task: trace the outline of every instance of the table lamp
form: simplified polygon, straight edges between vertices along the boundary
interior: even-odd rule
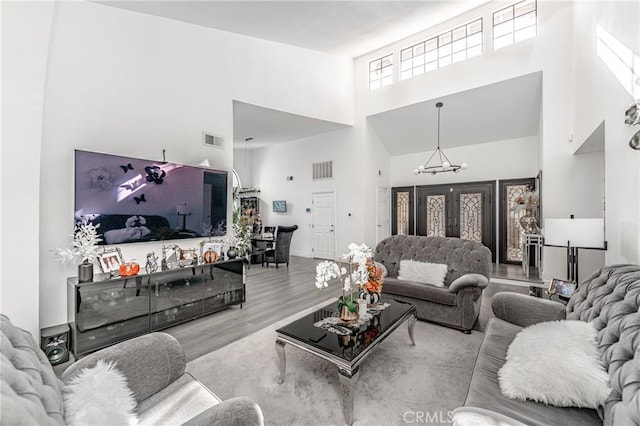
[[[604,218],[572,218],[548,218],[544,220],[544,245],[552,247],[567,247],[567,273],[568,279],[578,283],[578,249],[586,249],[607,250],[607,245],[604,234]]]

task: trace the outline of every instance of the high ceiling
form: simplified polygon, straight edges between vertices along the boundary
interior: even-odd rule
[[[328,121],[320,120],[254,105],[234,100],[233,105],[234,137],[234,146],[238,149],[253,150],[268,147],[274,144],[292,141],[347,127],[346,125]],[[245,141],[250,137],[252,141]]]
[[[391,155],[399,155],[434,150],[437,145],[437,113],[436,102],[440,101],[444,104],[441,109],[440,141],[442,149],[530,136],[538,134],[541,102],[542,76],[540,72],[534,73],[473,89],[383,112],[367,117],[370,123]]]
[[[266,1],[166,0],[148,1],[97,0],[102,4],[221,30],[349,57],[356,57],[421,31],[483,4],[489,0],[479,0],[379,1]]]
[[[182,0],[132,1],[99,0],[101,4],[259,38],[350,57],[356,57],[426,29],[438,23],[488,2],[488,0],[430,1],[267,1],[198,1]],[[441,111],[441,146],[445,148],[534,135],[538,133],[541,98],[541,73],[529,75],[380,113],[367,118],[391,154],[397,155],[432,150],[436,144],[436,102],[441,100],[445,104]],[[238,149],[258,149],[277,143],[292,141],[346,127],[344,125],[234,101],[234,147]],[[248,143],[244,140],[248,138],[254,138]]]

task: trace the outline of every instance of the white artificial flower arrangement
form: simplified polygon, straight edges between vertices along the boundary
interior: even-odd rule
[[[315,286],[321,291],[328,286],[328,281],[334,278],[339,278],[342,289],[342,295],[338,301],[338,307],[347,306],[348,310],[354,313],[357,308],[357,304],[353,296],[353,291],[356,287],[363,286],[369,279],[369,272],[367,268],[367,261],[372,255],[372,249],[364,244],[359,245],[352,243],[348,246],[349,252],[340,256],[338,262],[332,261],[325,261],[318,264],[316,268],[316,277]],[[347,267],[343,267],[343,263],[347,265]]]
[[[95,225],[85,220],[76,223],[73,234],[69,235],[73,237],[73,243],[72,248],[62,249],[57,247],[54,251],[54,254],[61,263],[79,258],[85,263],[93,263],[96,257],[98,247],[97,244],[102,241],[98,234],[97,229],[101,224]]]

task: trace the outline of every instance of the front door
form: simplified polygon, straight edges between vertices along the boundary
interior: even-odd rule
[[[522,250],[522,229],[519,223],[519,219],[525,214],[524,210],[517,211],[513,209],[517,199],[522,196],[529,190],[535,187],[535,178],[525,178],[523,179],[499,180],[500,208],[500,263],[521,263],[523,259]],[[531,259],[535,258],[530,256]]]
[[[312,193],[312,203],[313,207],[312,212],[313,258],[331,259],[335,258],[335,192],[324,192],[322,193]]]
[[[495,211],[493,202],[494,196],[494,182],[474,182],[470,183],[442,185],[430,185],[417,187],[417,235],[457,237],[480,242],[491,250],[494,261],[495,259]]]

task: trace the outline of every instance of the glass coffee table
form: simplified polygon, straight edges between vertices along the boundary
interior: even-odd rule
[[[416,317],[416,308],[414,304],[384,298],[379,305],[368,310],[367,321],[360,321],[355,324],[347,324],[338,320],[337,306],[334,302],[277,330],[276,351],[278,355],[280,372],[278,382],[283,383],[286,370],[285,348],[287,344],[303,350],[332,363],[337,366],[342,390],[343,408],[346,423],[351,425],[353,421],[353,400],[360,364],[372,353],[379,344],[403,323],[408,320],[408,331],[411,342],[415,347],[414,332]],[[323,328],[313,325],[323,323]],[[379,308],[388,304],[383,310]]]

